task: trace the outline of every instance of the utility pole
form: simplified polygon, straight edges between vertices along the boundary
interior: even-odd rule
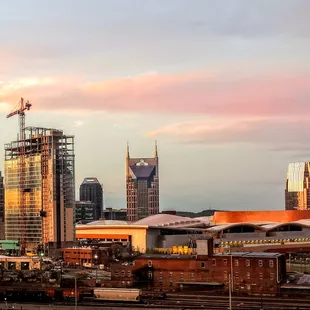
[[[229,310],[232,310],[232,286],[231,279],[232,281],[231,277],[231,274],[229,274]]]
[[[77,300],[78,302],[77,293],[77,274],[75,277],[75,310],[77,310]]]

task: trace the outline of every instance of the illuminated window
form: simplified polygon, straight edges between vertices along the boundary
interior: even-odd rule
[[[153,277],[152,271],[149,271],[148,274],[148,278],[150,281]]]
[[[234,262],[236,267],[240,266],[239,265],[239,261],[236,259]]]
[[[269,260],[269,267],[272,267],[270,268],[274,267],[274,261],[273,260]]]
[[[150,259],[148,262],[148,267],[152,267],[152,261]]]
[[[246,267],[250,267],[250,260],[246,260]]]
[[[263,273],[259,273],[259,279],[262,280],[263,280]]]
[[[258,266],[261,267],[263,267],[263,261],[261,260],[258,261]]]
[[[247,272],[247,279],[250,279],[251,277],[251,276],[250,272]]]

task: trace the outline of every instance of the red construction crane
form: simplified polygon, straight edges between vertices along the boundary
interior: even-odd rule
[[[19,129],[20,131],[18,147],[19,159],[19,187],[20,191],[19,195],[20,217],[20,228],[16,227],[16,229],[20,229],[21,233],[20,242],[20,249],[21,255],[25,255],[26,253],[27,240],[26,239],[26,232],[25,217],[26,219],[25,192],[27,191],[25,181],[26,170],[25,167],[26,145],[25,124],[25,111],[29,111],[32,105],[27,101],[22,98],[21,99],[16,110],[7,115],[7,119],[15,115],[19,115]]]

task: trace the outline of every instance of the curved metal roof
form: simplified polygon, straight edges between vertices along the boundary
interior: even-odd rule
[[[149,216],[140,220],[135,222],[134,224],[137,225],[146,225],[156,227],[190,227],[200,225],[209,225],[210,222],[209,219],[203,218],[193,218],[174,215],[168,214],[157,214],[155,215]]]

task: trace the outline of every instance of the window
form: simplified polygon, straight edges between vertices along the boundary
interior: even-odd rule
[[[227,259],[224,259],[223,262],[226,266],[227,264]]]
[[[239,280],[239,272],[235,272],[235,279],[238,280]]]
[[[149,271],[148,274],[148,279],[151,280],[153,279],[153,275],[152,271]]]
[[[250,267],[250,260],[246,260],[246,267]]]
[[[205,262],[201,262],[201,268],[205,268]]]
[[[262,280],[263,280],[263,273],[259,273],[259,279]]]
[[[236,259],[234,262],[235,266],[238,267],[239,265],[239,261]]]
[[[270,273],[270,280],[274,280],[274,273]]]
[[[171,272],[169,272],[169,276],[171,280],[173,277],[173,273]]]
[[[261,260],[258,261],[258,266],[261,267],[263,267],[263,261]]]
[[[274,261],[273,260],[269,260],[269,267],[272,267],[270,268],[274,267]]]
[[[191,273],[191,280],[194,280],[195,276],[195,274],[193,273]]]
[[[118,277],[118,271],[116,269],[115,274],[115,276]]]
[[[224,271],[224,278],[226,281],[228,277],[227,276],[227,271]]]
[[[125,270],[121,271],[121,276],[124,277],[125,277],[125,271],[123,271]]]
[[[127,273],[127,277],[131,277],[132,275],[131,271],[129,270]]]
[[[152,261],[150,259],[148,262],[148,267],[152,267]]]
[[[184,273],[180,273],[180,281],[184,281]]]
[[[216,260],[214,259],[212,259],[212,265],[215,266],[216,266]]]
[[[247,279],[250,279],[251,277],[251,276],[250,272],[247,272]]]

